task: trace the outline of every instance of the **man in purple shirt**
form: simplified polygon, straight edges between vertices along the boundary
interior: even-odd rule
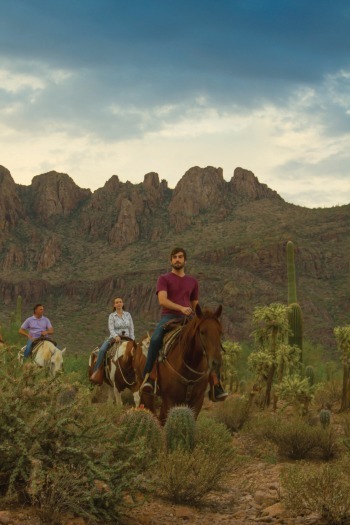
[[[42,337],[46,337],[54,333],[53,328],[49,319],[43,315],[44,309],[43,305],[38,304],[34,306],[34,315],[26,319],[19,330],[20,334],[28,338],[26,348],[24,354],[24,358],[29,357],[32,348],[32,344],[35,339]]]
[[[187,317],[192,315],[198,302],[198,281],[192,276],[185,275],[185,267],[187,256],[185,250],[177,247],[172,250],[170,257],[172,270],[169,273],[161,275],[158,279],[156,289],[159,303],[162,308],[162,316],[153,333],[151,338],[147,356],[146,364],[144,369],[143,376],[147,378],[142,388],[147,392],[154,392],[154,381],[149,377],[163,341],[164,333],[163,325],[175,317]],[[220,382],[215,388],[215,396],[217,400],[225,398],[227,395],[222,389]]]

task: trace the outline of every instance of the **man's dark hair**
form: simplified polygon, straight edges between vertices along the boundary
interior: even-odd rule
[[[179,253],[183,253],[184,255],[184,259],[187,260],[187,256],[186,252],[183,248],[179,247],[177,247],[173,249],[170,255],[170,259],[172,259],[173,256]]]
[[[43,305],[39,303],[35,305],[33,309],[34,314],[35,312],[38,307],[42,307]]]

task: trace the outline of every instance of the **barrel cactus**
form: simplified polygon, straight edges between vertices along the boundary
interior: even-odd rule
[[[143,438],[147,447],[151,449],[151,451],[156,452],[161,448],[162,442],[162,429],[158,420],[151,412],[145,409],[133,408],[124,413],[119,422],[121,433],[121,440],[125,443],[130,443]]]
[[[166,441],[167,450],[171,452],[178,449],[182,449],[185,451],[190,451],[194,448],[195,440],[195,418],[193,410],[187,406],[178,406],[173,408],[169,411],[164,428]]]
[[[323,428],[325,428],[329,426],[330,424],[330,411],[326,409],[322,409],[320,412],[320,422]]]

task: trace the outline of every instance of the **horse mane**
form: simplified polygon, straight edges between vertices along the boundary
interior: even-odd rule
[[[219,320],[215,313],[210,310],[204,309],[200,317],[196,314],[183,328],[180,334],[179,340],[179,344],[181,348],[185,348],[190,347],[196,337],[199,328],[201,324],[208,320],[215,320],[221,331],[221,325]]]

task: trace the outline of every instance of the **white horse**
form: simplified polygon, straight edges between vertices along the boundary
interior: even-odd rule
[[[63,368],[63,354],[67,348],[61,350],[55,346],[53,342],[49,340],[42,340],[33,348],[32,354],[33,362],[38,366],[44,368],[49,368],[50,372],[53,376],[58,372],[61,372]],[[26,347],[23,347],[19,352],[18,357],[20,362],[23,363],[23,357],[24,351]]]

